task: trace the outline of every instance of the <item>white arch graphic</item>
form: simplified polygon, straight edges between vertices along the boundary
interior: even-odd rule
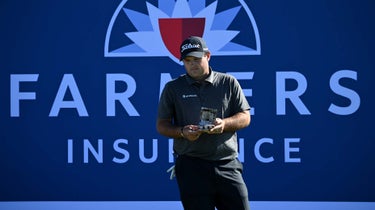
[[[128,0],[123,0],[116,9],[110,21],[106,34],[104,46],[104,57],[159,57],[164,56],[162,57],[168,56],[176,62],[180,61],[170,56],[165,47],[164,52],[125,52],[109,52],[109,46],[112,29],[117,18],[119,14]],[[254,37],[255,39],[256,49],[239,51],[230,51],[218,52],[220,51],[215,52],[215,56],[218,55],[257,55],[261,55],[261,44],[259,32],[255,19],[251,11],[247,5],[244,0],[238,0],[238,1],[244,9],[248,16],[250,20],[251,25],[253,29]]]

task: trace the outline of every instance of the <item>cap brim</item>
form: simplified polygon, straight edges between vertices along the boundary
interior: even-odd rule
[[[191,56],[199,58],[202,58],[204,56],[205,52],[194,51],[194,52],[187,53],[186,55],[181,56],[180,61],[181,61],[186,57]]]

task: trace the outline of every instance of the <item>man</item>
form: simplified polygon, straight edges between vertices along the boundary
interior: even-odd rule
[[[185,210],[214,210],[215,206],[219,210],[249,210],[247,188],[242,177],[242,165],[237,158],[238,154],[237,136],[236,131],[246,127],[250,124],[250,107],[237,80],[232,76],[214,71],[209,65],[211,55],[204,40],[199,37],[192,36],[182,42],[180,47],[181,55],[180,59],[184,64],[186,74],[167,83],[161,96],[158,110],[157,129],[160,134],[174,139],[174,151],[176,155],[175,171],[180,193],[181,200]],[[201,116],[207,116],[215,114],[211,125],[202,124]]]

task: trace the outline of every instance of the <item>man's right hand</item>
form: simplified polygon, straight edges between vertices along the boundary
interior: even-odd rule
[[[198,125],[187,125],[185,126],[184,126],[182,130],[183,134],[183,137],[188,140],[190,141],[194,141],[198,139],[202,133],[202,130],[201,132]]]

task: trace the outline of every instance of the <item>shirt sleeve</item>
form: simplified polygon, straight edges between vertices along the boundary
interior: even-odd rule
[[[239,83],[238,80],[233,77],[232,78],[232,84],[233,90],[232,95],[234,104],[233,105],[235,114],[236,113],[244,111],[252,109],[251,108],[247,100]]]
[[[173,94],[171,90],[170,85],[171,84],[167,83],[164,88],[161,95],[159,102],[158,109],[158,118],[161,119],[171,119],[173,116],[174,111],[173,98]]]

